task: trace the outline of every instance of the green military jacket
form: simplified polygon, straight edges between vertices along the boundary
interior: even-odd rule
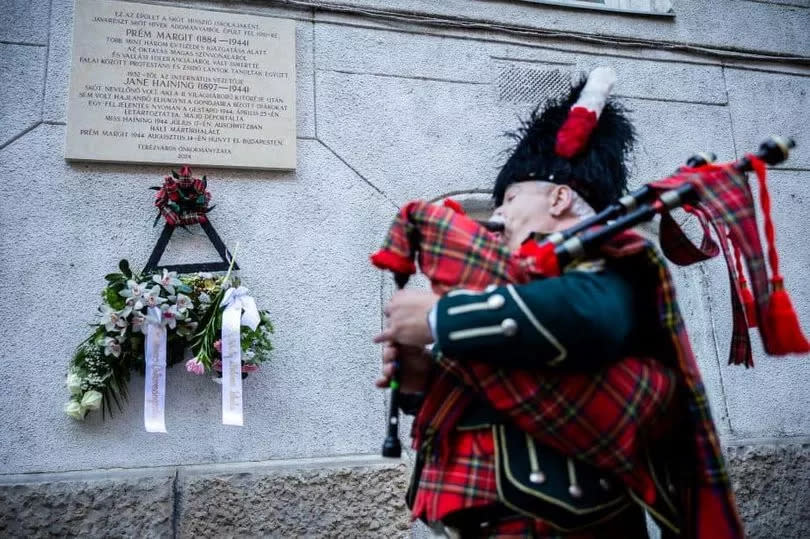
[[[472,358],[523,367],[546,366],[575,369],[595,368],[624,356],[637,324],[637,319],[632,284],[618,271],[599,262],[579,266],[556,278],[533,281],[523,285],[492,286],[482,293],[462,289],[451,291],[440,299],[431,315],[436,349],[449,357]]]

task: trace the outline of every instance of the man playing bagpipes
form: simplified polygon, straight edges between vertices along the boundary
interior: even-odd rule
[[[516,146],[494,183],[495,217],[504,223],[502,240],[466,217],[457,208],[412,201],[401,210],[373,263],[396,273],[401,284],[415,269],[414,256],[433,285],[433,291],[399,290],[384,309],[389,325],[374,341],[384,343],[381,388],[391,384],[402,393],[402,409],[415,416],[412,434],[417,455],[408,501],[414,517],[460,536],[506,536],[647,537],[644,509],[658,522],[664,537],[726,538],[743,535],[704,390],[664,262],[648,242],[629,230],[615,234],[590,258],[567,264],[555,253],[570,231],[622,201],[624,211],[635,210],[636,202],[623,197],[627,181],[626,162],[635,134],[621,106],[607,97],[615,75],[602,67],[562,99],[547,103],[518,131]],[[677,187],[682,194],[698,192],[702,202],[719,183],[703,179],[740,177],[730,168],[706,166],[660,181],[643,196]],[[741,320],[759,319],[764,335],[779,317],[771,312],[762,259],[758,239],[754,247],[743,249],[758,303]],[[699,248],[692,245],[667,215],[668,256],[688,264],[718,253],[708,235]],[[694,201],[689,210],[724,234],[721,243],[727,253],[723,215],[712,204]],[[746,356],[747,333],[731,354]],[[584,248],[574,237],[571,250],[582,256]],[[680,205],[671,194],[659,197],[668,204]],[[741,286],[732,282],[733,299],[742,295]],[[660,212],[666,204],[656,199],[650,210]],[[752,213],[732,212],[740,224]],[[809,348],[806,341],[792,344],[797,352]],[[743,244],[744,235],[731,235],[734,246]],[[752,166],[764,169],[756,156],[749,156]],[[771,344],[786,339],[768,332]]]

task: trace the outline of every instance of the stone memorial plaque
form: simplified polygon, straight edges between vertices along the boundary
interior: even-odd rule
[[[295,71],[295,23],[289,20],[110,0],[76,0],[65,159],[138,163],[183,164],[264,169],[295,169],[296,162]]]

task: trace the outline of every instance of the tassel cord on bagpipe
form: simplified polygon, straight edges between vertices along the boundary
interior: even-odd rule
[[[552,235],[548,239],[557,245],[554,251],[560,268],[575,260],[585,258],[596,253],[603,244],[618,234],[652,218],[661,213],[670,211],[695,200],[697,193],[690,183],[658,194],[647,185],[624,197],[618,202],[592,218],[558,235]],[[762,143],[754,157],[770,165],[776,165],[786,160],[795,143],[792,139],[773,136]],[[740,173],[750,172],[753,168],[753,161],[746,156],[733,163],[732,167]],[[703,154],[698,154],[690,159],[686,166],[693,168],[709,164],[712,160],[702,158]]]
[[[576,225],[564,231],[550,235],[547,239],[560,246],[561,262],[563,264],[584,254],[583,249],[589,252],[620,232],[652,218],[663,211],[669,211],[689,202],[695,195],[694,190],[689,184],[660,195],[650,185],[646,185],[623,197],[600,212],[581,221]],[[796,144],[792,139],[773,136],[761,144],[756,156],[769,165],[779,164],[788,158],[789,152]],[[712,153],[699,153],[689,158],[686,163],[686,168],[696,168],[713,163],[717,157]],[[502,222],[486,221],[477,221],[490,232],[503,232],[504,226]],[[733,165],[741,173],[752,171],[752,164],[746,156]],[[578,237],[590,229],[602,225],[606,225],[597,232]],[[612,224],[607,223],[615,219]]]

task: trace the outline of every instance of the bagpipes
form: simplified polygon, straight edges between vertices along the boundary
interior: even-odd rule
[[[757,152],[730,163],[714,164],[712,156],[704,154],[693,157],[673,175],[646,185],[573,227],[538,240],[525,241],[519,250],[512,252],[494,232],[502,230],[502,224],[476,221],[467,217],[457,203],[447,200],[443,206],[422,201],[411,202],[401,209],[390,229],[382,248],[370,257],[373,265],[393,272],[397,286],[401,289],[417,270],[415,260],[438,294],[460,287],[481,291],[491,284],[522,284],[534,279],[557,277],[571,263],[598,256],[606,243],[639,224],[660,215],[660,245],[665,257],[679,265],[688,265],[724,253],[730,276],[734,330],[729,363],[753,366],[748,328],[758,326],[765,350],[770,356],[810,352],[810,346],[801,329],[780,275],[766,179],[766,165],[776,165],[787,159],[794,142],[790,139],[772,137],[762,143]],[[396,375],[392,378],[387,436],[383,448],[383,456],[399,458],[401,450],[398,436],[399,412],[398,381]],[[694,246],[669,212],[677,207],[699,218],[704,234],[700,246]],[[758,178],[770,277],[767,272],[757,225],[752,193],[745,176],[753,170]],[[709,224],[714,228],[720,245],[712,239]],[[750,281],[750,288],[744,275],[743,258]]]

